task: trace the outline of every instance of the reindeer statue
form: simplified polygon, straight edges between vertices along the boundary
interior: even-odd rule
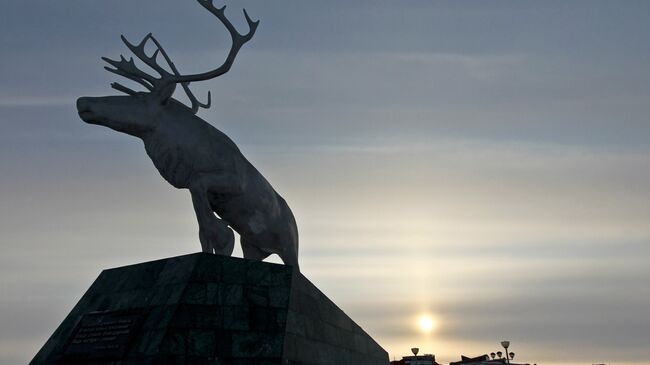
[[[122,40],[135,56],[160,76],[154,76],[139,69],[131,57],[128,61],[122,56],[119,61],[103,58],[110,66],[105,69],[142,85],[148,92],[137,92],[118,83],[111,84],[113,88],[128,95],[123,96],[82,97],[77,100],[77,108],[81,119],[87,123],[100,125],[140,138],[148,155],[164,179],[176,188],[189,189],[199,225],[199,237],[203,252],[231,255],[234,247],[233,229],[239,233],[244,258],[262,260],[275,252],[286,264],[298,268],[298,232],[293,214],[285,201],[253,165],[245,158],[232,140],[210,124],[195,115],[199,108],[210,108],[210,92],[206,104],[199,102],[189,89],[190,83],[215,78],[229,71],[240,48],[252,38],[260,21],[254,21],[243,11],[250,30],[245,34],[240,34],[225,15],[225,7],[215,7],[211,0],[196,0],[221,21],[232,37],[232,45],[225,61],[221,66],[205,73],[181,75],[158,41],[150,33],[137,45],[133,45],[122,36]],[[172,97],[177,84],[181,84],[191,103],[190,108]],[[153,42],[156,51],[149,57],[144,50],[149,41]],[[158,63],[159,54],[168,65],[168,70]]]

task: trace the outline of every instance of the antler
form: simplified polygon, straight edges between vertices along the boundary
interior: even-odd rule
[[[245,9],[243,11],[250,30],[244,35],[240,34],[229,20],[225,17],[225,5],[220,8],[215,7],[212,0],[197,0],[201,5],[217,17],[224,25],[230,33],[232,40],[232,45],[225,62],[219,67],[213,70],[203,73],[188,75],[177,76],[174,78],[176,82],[190,82],[206,80],[214,78],[224,74],[229,71],[240,48],[252,38],[259,24],[259,20],[254,22],[249,16]]]
[[[180,84],[186,93],[192,105],[191,109],[195,114],[200,108],[209,108],[211,104],[211,95],[208,91],[208,101],[204,104],[198,101],[189,88],[191,82],[207,80],[220,76],[229,71],[233,64],[237,54],[241,47],[252,38],[260,21],[253,21],[244,9],[244,14],[250,30],[244,35],[240,34],[229,20],[225,16],[225,5],[220,8],[215,7],[212,0],[197,0],[201,5],[217,17],[224,25],[230,33],[232,40],[232,46],[224,63],[216,69],[203,73],[187,75],[181,75],[172,61],[161,45],[150,32],[138,45],[131,44],[124,36],[120,37],[130,51],[144,63],[159,74],[159,79],[137,68],[132,57],[128,61],[122,56],[118,62],[105,57],[101,58],[115,68],[105,67],[108,71],[127,78],[140,84],[164,100],[171,97],[175,89],[176,84]],[[156,45],[156,49],[152,56],[146,56],[145,47],[149,39]],[[136,92],[118,83],[112,83],[112,87],[133,96]],[[160,53],[170,68],[171,73],[157,63],[157,58]]]
[[[204,104],[198,101],[198,100],[194,95],[189,88],[189,82],[182,82],[181,85],[189,98],[192,105],[191,109],[194,113],[198,112],[199,106],[206,109],[211,106],[211,94],[208,90],[208,97],[207,103]],[[151,34],[149,38],[153,41],[157,48],[157,51],[160,51],[160,53],[168,64],[175,76],[180,76],[180,75],[176,67],[159,42]]]
[[[103,67],[108,71],[119,75],[141,84],[151,92],[157,94],[162,98],[170,96],[174,92],[175,85],[167,81],[172,74],[171,74],[156,62],[159,52],[165,52],[150,32],[138,45],[131,44],[122,34],[121,38],[124,44],[130,49],[132,53],[148,66],[157,72],[161,76],[157,78],[139,69],[135,64],[132,57],[128,61],[122,56],[118,62],[105,57],[101,58],[115,68]],[[151,57],[146,55],[145,50],[146,44],[149,39],[153,39],[158,48]],[[113,83],[111,87],[129,94],[134,94],[134,91],[118,83]]]

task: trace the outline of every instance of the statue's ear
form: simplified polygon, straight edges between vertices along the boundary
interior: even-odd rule
[[[158,92],[159,94],[159,100],[161,105],[165,105],[172,96],[174,92],[176,87],[176,83],[170,83]]]

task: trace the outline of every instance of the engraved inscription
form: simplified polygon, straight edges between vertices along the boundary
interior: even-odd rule
[[[139,328],[142,321],[144,312],[140,310],[93,312],[84,315],[72,335],[64,351],[64,356],[71,360],[110,359],[118,359],[123,357],[126,352],[134,334]]]

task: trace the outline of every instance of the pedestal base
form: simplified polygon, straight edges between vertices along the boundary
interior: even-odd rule
[[[215,364],[259,365],[272,364],[330,365],[334,364],[383,365],[388,363],[387,353],[355,323],[301,274],[287,266],[201,253],[106,270],[102,273],[31,362],[30,365],[66,365],[70,364],[105,365],[185,364],[190,365]]]

